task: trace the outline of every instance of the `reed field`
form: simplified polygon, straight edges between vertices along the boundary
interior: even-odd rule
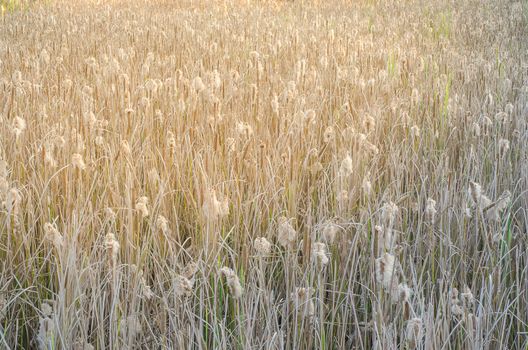
[[[25,1],[1,0],[0,35],[0,349],[471,349],[528,349],[528,2],[503,0],[357,0],[282,0]]]

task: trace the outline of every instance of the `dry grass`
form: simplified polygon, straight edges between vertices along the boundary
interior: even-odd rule
[[[87,349],[169,348],[224,349],[379,349],[403,348],[458,349],[526,348],[528,344],[528,212],[528,78],[527,3],[500,0],[426,1],[235,2],[227,1],[85,2],[60,2],[3,11],[0,32],[0,348]]]

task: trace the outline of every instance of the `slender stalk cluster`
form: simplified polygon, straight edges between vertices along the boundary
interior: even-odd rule
[[[442,1],[396,0],[358,1],[332,0],[186,1],[0,0],[0,349],[349,349],[526,348],[527,315],[528,175],[528,22],[526,1],[474,0]]]

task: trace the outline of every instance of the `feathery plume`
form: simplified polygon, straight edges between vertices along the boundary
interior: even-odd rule
[[[117,265],[117,260],[120,248],[120,245],[115,236],[114,233],[110,232],[106,235],[104,242],[104,246],[105,248],[108,252],[110,258],[111,266],[114,267]]]
[[[475,122],[472,125],[471,130],[474,137],[477,138],[481,136],[481,129],[479,124]]]
[[[149,211],[147,206],[148,204],[148,198],[145,196],[141,196],[143,197],[139,197],[136,203],[135,208],[135,209],[141,213],[143,219],[149,216]]]
[[[464,306],[471,309],[472,308],[475,301],[474,295],[473,294],[469,287],[466,285],[465,285],[461,294],[460,292],[460,296]]]
[[[332,126],[328,126],[325,130],[323,134],[323,140],[325,143],[329,143],[333,141],[335,138],[335,131],[333,127]]]
[[[420,342],[423,336],[423,332],[422,319],[420,318],[413,318],[408,321],[407,322],[405,335],[405,339],[410,349],[416,348]]]
[[[279,244],[286,248],[292,248],[296,241],[297,237],[297,233],[289,221],[286,217],[280,217],[278,220],[279,223],[278,228],[278,235],[277,237]]]
[[[399,208],[398,207],[395,203],[391,202],[387,202],[382,206],[381,211],[381,220],[383,224],[386,228],[392,228],[395,220],[399,212]]]
[[[486,217],[490,220],[495,221],[500,221],[500,215],[509,205],[511,201],[511,193],[508,191],[504,191],[501,195],[497,200],[485,208],[486,213]]]
[[[249,139],[251,138],[253,134],[253,130],[251,126],[248,123],[244,122],[237,122],[236,127],[236,131],[239,136],[242,137]]]
[[[457,288],[452,288],[449,294],[451,307],[451,313],[456,316],[461,316],[464,314],[464,310],[463,305],[459,298],[459,293]]]
[[[350,176],[353,172],[353,161],[349,153],[347,156],[342,160],[340,168],[339,173],[342,177],[346,177]]]
[[[230,268],[224,266],[220,269],[220,273],[226,278],[226,280],[231,296],[235,299],[240,299],[242,295],[243,291],[243,290],[238,277],[234,271]]]
[[[49,223],[49,222],[44,225],[44,231],[45,233],[44,237],[47,241],[51,242],[56,249],[58,250],[63,247],[64,243],[63,237],[61,233],[59,231],[54,223]]]
[[[340,228],[338,225],[331,223],[327,223],[324,227],[322,233],[323,238],[327,243],[328,244],[333,244],[334,241],[337,234],[340,230]]]
[[[434,222],[435,216],[437,212],[436,207],[436,201],[431,198],[428,198],[426,202],[425,213],[426,220],[431,223]]]
[[[326,266],[328,264],[329,260],[328,256],[327,247],[325,243],[321,242],[316,242],[312,244],[312,257],[316,264],[317,264],[322,267]]]
[[[411,288],[405,283],[400,283],[396,288],[392,287],[390,291],[391,299],[392,303],[395,304],[399,302],[409,302],[411,296],[413,292]]]
[[[186,297],[191,296],[194,288],[194,278],[192,277],[188,277],[181,275],[176,275],[173,279],[173,290],[176,296],[181,297]]]
[[[505,157],[508,152],[510,148],[510,144],[509,140],[505,139],[501,139],[498,141],[499,153],[500,157]]]
[[[167,136],[166,143],[167,141],[167,146],[171,152],[175,152],[174,151],[176,148],[176,139],[174,135],[171,131],[169,131],[167,132]]]
[[[76,168],[80,170],[85,170],[86,166],[81,155],[77,153],[76,153],[72,155],[72,165]]]
[[[206,87],[205,86],[201,78],[201,77],[198,76],[194,78],[192,82],[192,87],[195,91],[199,93],[205,90]]]
[[[14,119],[12,127],[12,130],[17,140],[21,135],[26,129],[26,121],[22,118],[18,116],[17,115]]]
[[[363,192],[366,197],[370,197],[370,196],[372,192],[372,185],[370,179],[370,172],[367,172],[367,173],[363,179],[362,183],[362,187],[361,187]]]
[[[160,215],[159,214],[156,220],[156,226],[163,234],[167,235],[170,231],[168,223],[168,221],[164,216]]]
[[[362,121],[362,125],[365,131],[368,132],[372,131],[375,127],[376,126],[376,122],[374,118],[370,115],[366,114],[363,119]]]
[[[374,229],[378,237],[378,242],[380,242],[382,249],[383,249],[389,252],[393,250],[395,248],[398,237],[397,233],[396,233],[390,228],[384,228],[383,226],[377,225],[374,228]]]
[[[376,259],[375,262],[376,280],[387,290],[392,290],[394,285],[399,285],[397,274],[396,276],[396,260],[394,255],[388,253],[384,253],[381,257]]]
[[[216,191],[212,189],[209,190],[204,193],[204,200],[203,204],[202,209],[204,215],[207,220],[214,221],[219,220],[229,215],[229,203],[227,197],[220,200],[217,197]]]
[[[140,288],[141,296],[142,297],[148,300],[155,296],[155,295],[145,279],[143,271],[139,270],[138,269],[139,279],[139,284]]]
[[[412,138],[416,138],[415,139],[420,137],[420,129],[417,125],[413,125],[410,129],[410,133]]]
[[[41,316],[39,316],[39,330],[37,335],[38,349],[45,350],[53,348],[53,345],[56,338],[57,328],[54,312],[52,307],[47,303],[42,303],[41,308]]]
[[[253,245],[255,250],[259,256],[266,256],[270,254],[271,252],[272,244],[264,237],[259,237],[254,240]]]
[[[482,190],[481,185],[475,182],[470,182],[469,193],[474,205],[481,209],[483,209],[487,207],[491,204],[491,200],[485,195],[482,192]]]

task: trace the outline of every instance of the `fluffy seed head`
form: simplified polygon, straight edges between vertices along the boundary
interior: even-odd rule
[[[347,177],[353,174],[353,161],[350,155],[348,153],[347,156],[342,160],[340,168],[339,173],[342,177]]]
[[[135,208],[135,209],[141,213],[143,219],[149,216],[149,211],[147,206],[148,204],[148,198],[145,196],[141,196],[143,197],[139,197],[136,203]]]
[[[386,202],[381,209],[381,219],[384,226],[384,227],[388,228],[392,228],[395,220],[399,212],[399,208],[398,207],[395,203],[391,202]]]
[[[21,135],[26,129],[26,121],[20,117],[18,116],[16,116],[13,121],[12,130],[15,135],[16,138],[18,139]]]
[[[426,220],[430,222],[434,222],[434,219],[437,211],[436,208],[436,201],[431,198],[428,198],[426,202],[425,213]]]
[[[332,223],[328,223],[324,226],[322,234],[323,238],[327,243],[328,244],[332,244],[334,241],[337,234],[340,230],[339,226]]]
[[[285,217],[280,217],[278,221],[279,221],[278,230],[278,235],[277,237],[279,244],[286,248],[292,248],[296,242],[297,234],[296,230],[294,229],[289,220]]]
[[[452,288],[449,293],[451,308],[451,313],[455,316],[462,316],[464,313],[464,309],[462,303],[459,298],[459,293],[457,288]]]
[[[110,232],[105,236],[104,246],[108,253],[110,258],[111,266],[115,267],[117,263],[117,260],[120,248],[120,245],[115,236],[114,233]]]
[[[48,317],[52,316],[53,312],[53,308],[52,307],[49,303],[45,302],[41,304],[40,312],[41,311],[43,315]]]
[[[152,297],[156,296],[155,295],[151,288],[147,283],[142,271],[139,271],[139,282],[141,297],[149,301]]]
[[[462,301],[466,307],[472,307],[475,300],[474,296],[472,292],[468,286],[466,286],[468,285],[464,286],[463,291],[460,295]]]
[[[204,201],[202,206],[202,210],[204,215],[206,219],[212,222],[219,220],[229,215],[229,203],[227,197],[220,200],[218,198],[215,190],[211,189],[206,191],[204,195]]]
[[[329,260],[328,256],[327,247],[325,243],[321,242],[316,242],[312,244],[312,257],[316,264],[322,267],[326,266],[328,264]]]
[[[197,92],[202,92],[206,88],[201,78],[201,77],[197,76],[199,77],[195,77],[192,82],[192,88]]]
[[[325,143],[329,143],[333,141],[335,138],[335,131],[333,127],[332,126],[328,126],[325,130],[323,136],[323,140]]]
[[[365,196],[370,197],[370,196],[372,192],[372,185],[370,179],[370,173],[369,171],[363,179],[362,184],[362,189]]]
[[[474,205],[478,206],[481,210],[487,207],[491,204],[491,201],[488,197],[483,194],[481,186],[478,183],[474,182],[470,182],[469,193]]]
[[[378,237],[378,241],[383,249],[389,252],[393,251],[397,243],[398,235],[393,229],[389,227],[384,227],[379,225],[375,225],[374,229]]]
[[[253,245],[255,250],[259,256],[266,256],[270,254],[271,252],[272,244],[264,237],[259,237],[254,240],[254,241]]]
[[[486,210],[486,218],[493,221],[500,221],[501,217],[501,213],[508,207],[511,201],[511,194],[509,191],[505,191],[495,202],[482,209]]]
[[[409,301],[412,294],[412,289],[405,283],[400,283],[396,288],[392,287],[390,291],[391,299],[391,300],[394,304],[400,302],[407,302]]]
[[[227,267],[221,267],[220,272],[226,279],[227,284],[231,295],[234,299],[240,299],[243,293],[243,289],[241,285],[238,277],[235,272],[231,269]]]
[[[244,122],[238,122],[236,125],[236,131],[239,136],[242,137],[249,139],[251,138],[253,134],[253,130],[251,126],[248,123]]]
[[[393,288],[393,285],[398,285],[398,279],[396,275],[396,260],[394,255],[386,253],[379,258],[375,260],[375,265],[376,279],[385,289],[390,290]]]
[[[159,214],[156,220],[156,226],[158,229],[159,230],[165,234],[168,234],[170,230],[169,229],[168,221],[164,216],[160,215]]]
[[[507,154],[510,148],[510,144],[509,140],[505,139],[500,139],[498,143],[499,151],[500,156],[503,157]]]
[[[83,160],[82,155],[76,153],[72,155],[72,165],[76,168],[80,170],[85,170],[86,166]]]
[[[187,297],[191,296],[194,288],[194,278],[180,275],[176,275],[173,280],[173,289],[176,296],[181,297]]]
[[[45,234],[44,238],[48,241],[52,243],[55,248],[58,249],[62,248],[64,244],[63,236],[62,235],[59,231],[54,223],[49,223],[49,222],[44,225],[44,230]]]
[[[409,344],[409,348],[413,349],[417,347],[421,340],[423,336],[423,332],[422,319],[420,318],[413,318],[407,321],[405,337],[406,342]]]

